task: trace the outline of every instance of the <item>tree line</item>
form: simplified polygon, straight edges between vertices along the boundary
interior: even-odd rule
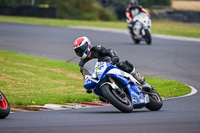
[[[58,10],[59,18],[73,19],[90,20],[116,20],[116,16],[113,10],[108,9],[103,7],[102,6],[97,0],[0,0],[0,5],[16,5],[14,6],[21,5],[30,5],[34,3],[34,5],[46,4],[49,5],[56,6]],[[171,5],[171,0],[138,0],[140,5],[141,5],[146,8],[150,8],[155,5],[167,5],[167,6]],[[127,5],[129,4],[130,0],[112,0],[116,2],[121,2]]]

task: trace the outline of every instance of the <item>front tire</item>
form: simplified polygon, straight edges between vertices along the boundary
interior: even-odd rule
[[[116,97],[119,97],[115,95],[117,94],[114,94],[111,87],[109,86],[111,85],[105,84],[107,85],[103,85],[101,89],[101,91],[103,95],[111,104],[122,112],[127,113],[128,113],[132,112],[133,108],[133,106],[130,100],[127,96],[127,95],[123,98],[128,102],[124,102],[118,98]]]
[[[150,45],[152,41],[152,38],[150,33],[148,29],[145,29],[145,37],[144,37],[147,44]]]
[[[0,119],[4,119],[5,118],[9,115],[10,111],[10,107],[9,103],[3,93],[0,91],[0,95],[1,95],[3,99],[4,100],[0,101]]]

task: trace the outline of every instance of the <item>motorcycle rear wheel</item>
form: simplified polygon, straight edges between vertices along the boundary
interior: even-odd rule
[[[158,93],[154,90],[153,89],[153,93],[147,95],[149,95],[149,102],[146,106],[146,108],[152,111],[157,111],[161,109],[163,104],[162,99]]]
[[[0,95],[4,98],[2,99],[4,100],[0,101],[0,119],[4,119],[5,118],[9,115],[10,111],[10,107],[9,103],[3,93],[0,91]]]
[[[118,97],[117,99],[118,95],[117,97],[116,94],[114,94],[111,87],[109,86],[111,85],[105,84],[107,85],[103,85],[103,88],[102,86],[101,91],[103,95],[111,104],[122,112],[127,113],[128,113],[132,112],[133,108],[133,106],[130,100],[127,96],[125,96],[125,100],[128,102],[126,104],[122,99],[121,101]]]
[[[141,40],[137,39],[136,40],[132,34],[131,33],[131,37],[135,44],[139,44]]]

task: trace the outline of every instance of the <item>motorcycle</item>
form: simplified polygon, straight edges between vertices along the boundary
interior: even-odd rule
[[[0,119],[3,119],[7,117],[10,113],[10,107],[9,103],[4,94],[0,91]]]
[[[100,62],[99,63],[97,59],[92,59],[86,63],[83,67],[84,82],[84,86],[87,90],[91,91],[98,96],[103,101],[111,104],[115,107],[122,112],[127,113],[132,112],[133,109],[136,109],[145,107],[151,111],[155,111],[160,110],[163,104],[162,100],[160,96],[153,87],[151,87],[147,82],[143,85],[142,85],[131,75],[130,74],[123,71],[116,67],[116,66],[106,62]]]
[[[133,22],[130,24],[128,24],[128,28],[132,38],[135,43],[135,44],[139,44],[141,40],[142,41],[146,41],[147,44],[150,45],[152,41],[151,32],[151,19],[144,13],[142,12],[140,13],[133,18]]]

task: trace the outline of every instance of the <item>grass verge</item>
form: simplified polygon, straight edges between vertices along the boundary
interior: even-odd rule
[[[120,29],[127,29],[127,25],[125,21],[121,22],[120,21],[114,22],[94,21],[87,21],[59,19],[50,19],[42,18],[22,17],[4,16],[0,16],[0,21],[3,22],[9,22],[22,23],[33,24],[46,25],[63,27],[76,26],[80,26],[99,27],[109,28]],[[178,22],[167,20],[152,20],[152,33],[156,34],[160,34],[173,35],[180,36],[191,37],[200,38],[200,26],[198,25],[190,24],[186,23]]]
[[[2,51],[0,49],[0,89],[6,96],[12,107],[23,107],[27,105],[43,105],[49,103],[55,103],[59,104],[68,103],[79,103],[83,101],[92,102],[98,101],[98,97],[93,94],[87,94],[83,86],[83,78],[79,71],[78,65],[73,63],[68,63],[61,61],[57,61],[40,58],[21,54],[17,54],[12,52]],[[149,77],[146,77],[148,82],[155,87],[155,88],[162,97],[169,97],[178,96],[186,94],[190,92],[190,88],[182,84],[175,81]]]

